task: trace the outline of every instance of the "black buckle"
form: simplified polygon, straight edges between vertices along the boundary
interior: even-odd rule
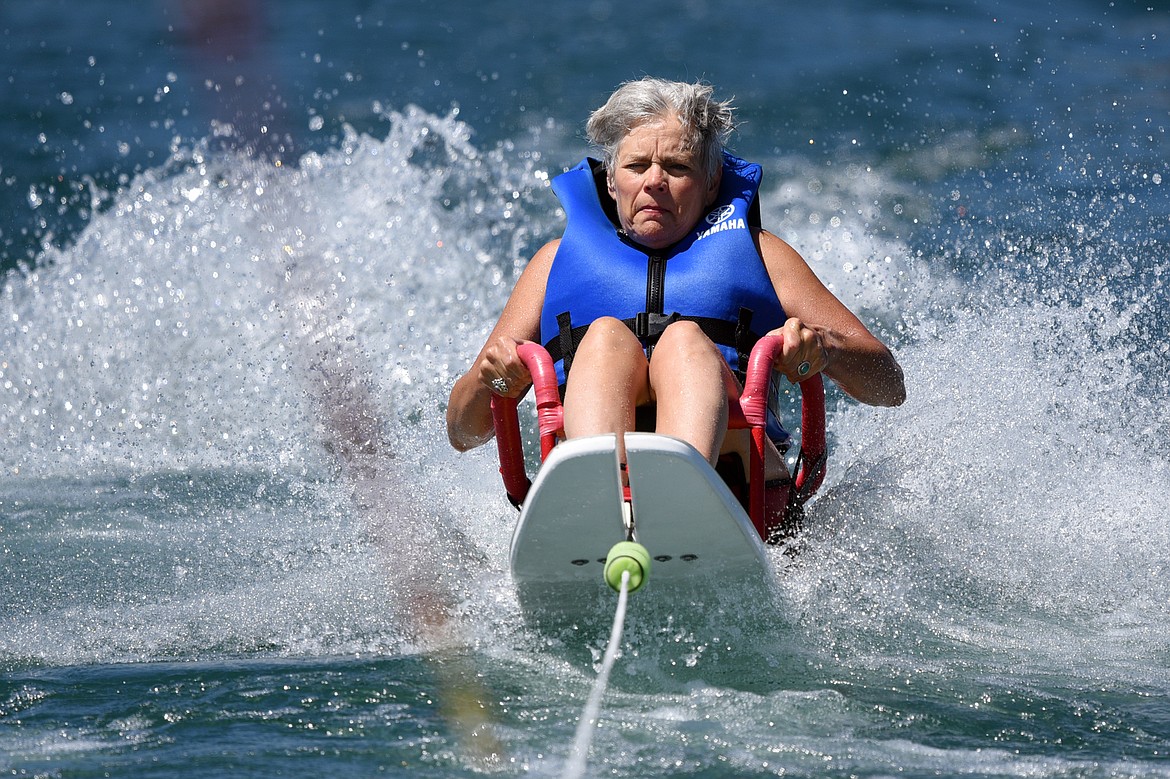
[[[639,340],[647,338],[649,334],[649,312],[639,312],[635,318],[635,324],[634,333]]]
[[[640,312],[635,316],[634,333],[639,340],[656,342],[667,327],[682,318],[679,313],[675,312],[669,315],[647,312]]]

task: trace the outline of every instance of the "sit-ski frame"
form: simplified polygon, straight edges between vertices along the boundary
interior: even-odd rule
[[[751,433],[749,473],[750,494],[749,515],[761,537],[765,537],[765,488],[764,461],[768,396],[773,373],[772,367],[782,348],[783,336],[762,337],[752,350],[747,368],[744,389],[739,399],[730,401],[728,429],[749,429]],[[820,485],[825,473],[826,447],[824,386],[818,374],[799,382],[802,399],[800,449],[793,487],[799,503],[807,501]],[[563,408],[559,394],[557,377],[551,357],[543,347],[533,342],[519,345],[518,352],[533,378],[542,463],[563,435]],[[492,412],[502,477],[510,501],[519,509],[531,485],[525,469],[517,409],[519,399],[492,394]]]

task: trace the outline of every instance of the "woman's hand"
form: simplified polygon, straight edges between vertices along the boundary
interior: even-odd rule
[[[824,327],[806,325],[799,318],[790,317],[782,327],[772,331],[768,335],[782,336],[782,349],[773,366],[775,370],[783,373],[793,385],[825,370],[829,366],[831,354],[829,345],[830,337]]]
[[[477,381],[493,393],[504,397],[515,398],[522,396],[532,383],[531,375],[518,353],[518,346],[527,341],[519,341],[509,336],[501,335],[491,340],[485,345],[475,369]]]

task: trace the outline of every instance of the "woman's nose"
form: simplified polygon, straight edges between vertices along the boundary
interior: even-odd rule
[[[647,188],[654,189],[659,189],[665,186],[666,180],[665,172],[661,166],[657,165],[651,165],[647,171],[645,182]]]

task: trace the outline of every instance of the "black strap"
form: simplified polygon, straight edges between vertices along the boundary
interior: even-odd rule
[[[790,495],[790,503],[797,503],[801,506],[811,498],[820,475],[825,469],[827,461],[827,451],[808,464],[808,476],[799,490],[793,489]],[[793,466],[793,473],[799,474],[806,460],[803,446],[798,452],[796,460]]]
[[[743,380],[751,350],[760,337],[750,329],[752,310],[741,306],[738,320],[734,322],[718,318],[685,316],[676,312],[669,315],[641,312],[632,318],[622,320],[623,324],[646,346],[652,348],[668,326],[679,321],[688,321],[696,323],[702,332],[716,344],[733,348],[737,351],[739,369],[736,376]],[[556,316],[559,332],[544,345],[553,361],[564,360],[564,369],[567,376],[573,356],[589,325],[572,327],[569,311]]]
[[[570,369],[577,345],[584,333],[584,329],[574,337],[570,313],[566,311],[556,316],[559,331],[556,341],[558,355],[553,355],[552,345],[555,341],[551,341],[545,346],[554,362],[563,356],[563,370],[566,377]]]
[[[738,363],[741,375],[746,375],[747,364],[749,360],[751,351],[759,338],[752,333],[750,326],[753,313],[751,309],[742,306],[739,310],[739,316],[735,326],[733,344],[737,351],[738,357]]]

